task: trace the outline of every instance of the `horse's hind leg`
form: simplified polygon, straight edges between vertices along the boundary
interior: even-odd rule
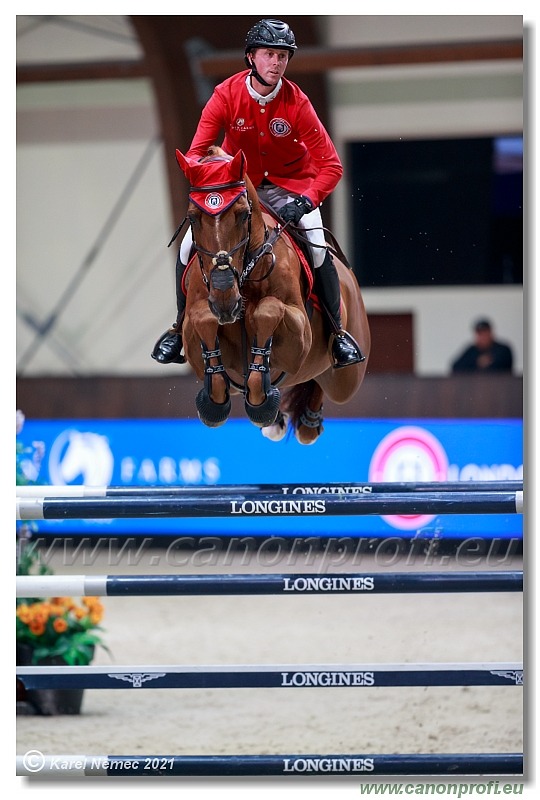
[[[300,444],[309,445],[314,443],[323,432],[323,414],[322,416],[324,394],[322,389],[313,379],[290,389],[284,405],[290,416],[290,423],[294,430],[296,438]]]
[[[314,443],[323,432],[323,414],[322,416],[324,395],[322,390],[315,381],[309,381],[312,388],[311,396],[305,403],[303,411],[301,411],[295,430],[295,435],[300,444],[309,445]]]
[[[274,422],[270,425],[263,427],[261,430],[262,435],[274,442],[281,441],[285,436],[287,432],[289,420],[289,413],[284,413],[280,410]]]

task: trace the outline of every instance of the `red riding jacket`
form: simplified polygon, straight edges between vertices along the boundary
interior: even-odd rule
[[[222,146],[228,154],[233,155],[241,149],[246,156],[249,177],[256,187],[265,178],[276,185],[293,193],[307,196],[316,207],[334,190],[343,173],[342,165],[336,150],[327,132],[317,116],[309,99],[296,84],[282,77],[282,86],[275,98],[263,104],[250,95],[246,86],[248,70],[234,75],[217,86],[202,112],[201,118],[187,157],[198,158],[206,155],[208,147],[215,144],[221,131],[226,131]]]

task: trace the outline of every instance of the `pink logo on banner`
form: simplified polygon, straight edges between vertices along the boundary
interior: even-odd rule
[[[394,483],[409,482],[442,482],[447,479],[448,459],[445,451],[438,439],[426,430],[418,427],[407,426],[395,429],[381,440],[372,457],[369,469],[369,481],[373,483],[378,482],[390,482]],[[393,527],[405,530],[414,530],[434,520],[434,515],[411,514],[385,516],[381,517]]]

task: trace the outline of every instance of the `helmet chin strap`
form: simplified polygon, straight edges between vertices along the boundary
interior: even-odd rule
[[[251,69],[250,77],[254,77],[258,82],[264,86],[269,87],[273,85],[265,81],[256,69],[254,62],[250,59],[247,60]]]

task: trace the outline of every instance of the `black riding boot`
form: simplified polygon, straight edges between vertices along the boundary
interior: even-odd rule
[[[176,321],[171,328],[162,335],[157,341],[150,356],[162,364],[171,363],[185,363],[186,359],[182,354],[183,344],[181,332],[186,303],[186,297],[182,290],[182,279],[186,266],[180,261],[180,253],[178,253],[176,264],[176,285],[177,317]]]
[[[362,362],[366,359],[355,340],[349,333],[342,329],[342,325],[340,309],[340,289],[339,278],[331,254],[327,251],[322,265],[314,270],[315,289],[331,327],[330,334],[332,338],[331,347],[334,368],[341,368]]]

